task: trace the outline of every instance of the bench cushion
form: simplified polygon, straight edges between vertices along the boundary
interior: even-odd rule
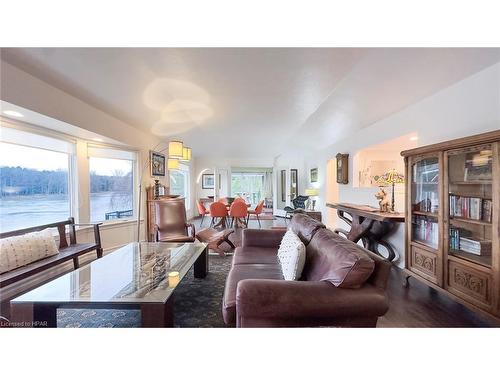
[[[0,287],[6,286],[30,276],[48,269],[54,266],[70,260],[78,256],[93,250],[97,247],[95,243],[89,243],[85,244],[76,244],[60,249],[58,254],[40,260],[35,262],[2,274],[0,274]]]
[[[45,230],[29,233],[23,235],[4,238],[0,240],[0,274],[4,273],[9,271],[26,265],[51,256],[57,255],[59,251],[53,236],[52,229],[45,229]]]

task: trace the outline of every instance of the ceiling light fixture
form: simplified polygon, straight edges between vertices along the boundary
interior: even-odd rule
[[[93,138],[93,140],[99,142],[103,142],[103,139],[101,138]]]
[[[181,160],[184,161],[190,161],[192,156],[192,152],[190,147],[183,147],[183,156]]]
[[[3,113],[9,116],[21,118],[22,117],[24,117],[25,116],[21,113],[13,110],[4,110]]]
[[[167,162],[167,168],[170,170],[178,170],[179,168],[179,159],[173,159],[169,158]]]
[[[410,141],[414,141],[418,140],[418,136],[413,136],[409,138]]]
[[[168,145],[168,157],[174,159],[182,159],[183,157],[183,142],[181,141],[170,141]]]

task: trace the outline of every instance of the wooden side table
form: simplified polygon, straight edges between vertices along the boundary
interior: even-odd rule
[[[395,260],[396,254],[392,246],[384,239],[394,228],[396,223],[405,221],[404,213],[390,213],[382,212],[372,207],[347,203],[326,203],[327,207],[337,209],[337,215],[351,227],[349,231],[338,228],[334,230],[337,233],[342,233],[345,237],[356,244],[361,239],[365,248],[391,261]],[[389,255],[385,256],[379,252],[378,247],[380,245],[386,248]],[[347,217],[347,213],[351,218]]]

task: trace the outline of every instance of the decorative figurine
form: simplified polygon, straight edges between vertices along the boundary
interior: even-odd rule
[[[375,194],[375,196],[379,201],[379,205],[381,213],[382,212],[394,212],[391,208],[391,203],[387,195],[386,191],[382,188],[380,188],[380,191]]]

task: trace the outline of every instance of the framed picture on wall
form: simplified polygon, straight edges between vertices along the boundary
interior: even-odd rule
[[[214,189],[215,187],[215,183],[214,174],[203,174],[202,177],[202,189]]]
[[[310,170],[310,181],[311,183],[319,181],[318,180],[318,168],[314,168]]]
[[[348,158],[349,154],[344,154],[338,153],[336,156],[336,163],[337,179],[337,183],[342,184],[348,184]]]
[[[164,177],[166,173],[165,162],[166,159],[164,154],[159,153],[154,151],[150,151],[150,162],[151,176],[156,177]]]
[[[286,202],[286,172],[285,170],[281,170],[281,198],[282,202]]]

